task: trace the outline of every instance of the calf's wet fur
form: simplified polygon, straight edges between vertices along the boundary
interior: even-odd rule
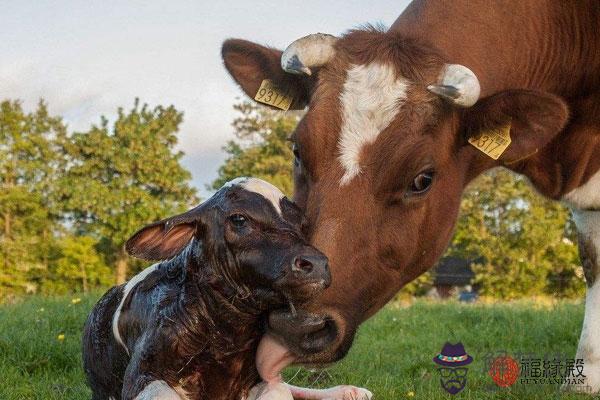
[[[158,391],[168,398],[197,399],[242,399],[260,379],[255,363],[257,347],[266,329],[268,312],[277,309],[294,308],[326,288],[331,283],[326,257],[308,244],[302,234],[302,216],[299,209],[270,184],[253,178],[242,178],[228,183],[208,200],[190,211],[149,225],[134,234],[125,246],[129,254],[143,259],[159,261],[125,284],[111,288],[99,301],[89,316],[84,329],[83,342],[84,369],[95,399],[150,399]]]

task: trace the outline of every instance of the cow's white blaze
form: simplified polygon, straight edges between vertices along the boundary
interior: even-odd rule
[[[563,198],[566,202],[579,209],[594,208],[600,207],[600,171],[598,171],[583,185],[566,194]]]
[[[392,65],[373,62],[366,65],[353,65],[349,68],[340,98],[342,110],[342,125],[340,138],[338,143],[339,159],[345,171],[340,184],[346,184],[361,172],[360,159],[361,150],[366,144],[373,143],[381,132],[390,124],[398,112],[402,104],[406,100],[409,81],[403,78],[398,78]]]
[[[112,330],[116,341],[126,350],[127,354],[129,354],[129,351],[121,337],[120,333],[118,329],[118,323],[121,313],[123,305],[127,297],[131,291],[137,284],[141,282],[151,273],[156,270],[159,264],[155,264],[148,267],[139,273],[126,283],[123,290],[123,294],[120,302],[117,308],[113,317],[112,324]]]
[[[172,388],[164,381],[160,380],[157,380],[150,383],[136,396],[134,400],[184,400],[188,397],[181,396],[177,391]]]
[[[236,178],[226,183],[223,187],[239,186],[246,190],[259,194],[272,203],[272,204],[279,214],[281,214],[280,200],[285,196],[277,187],[261,179],[246,177],[239,177],[241,178]]]
[[[576,357],[584,360],[584,374],[586,377],[586,385],[590,386],[593,392],[600,392],[600,276],[596,276],[594,284],[587,288],[584,320]],[[600,256],[600,211],[590,211],[574,210],[574,219],[578,230],[584,239],[590,242],[595,249],[596,254]]]

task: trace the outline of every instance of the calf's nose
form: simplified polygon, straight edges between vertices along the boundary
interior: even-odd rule
[[[329,286],[331,279],[328,264],[328,259],[323,255],[306,254],[295,257],[292,263],[291,269],[295,275],[304,279],[317,280],[323,280],[325,286]]]
[[[308,274],[312,272],[314,268],[313,262],[308,258],[312,258],[310,257],[304,257],[300,256],[295,258],[292,267],[292,271],[299,273],[304,273]]]

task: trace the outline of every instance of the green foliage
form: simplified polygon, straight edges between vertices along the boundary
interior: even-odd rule
[[[94,126],[87,132],[74,134],[68,147],[68,155],[73,164],[62,179],[64,206],[72,215],[73,222],[79,230],[110,239],[118,248],[134,232],[140,228],[140,221],[153,221],[183,210],[197,201],[194,189],[188,185],[192,175],[179,164],[184,153],[172,151],[177,142],[176,134],[183,117],[174,107],[149,109],[146,105],[140,107],[138,101],[128,113],[119,108],[117,120],[110,129],[107,118],[103,118],[100,126]]]
[[[40,279],[43,293],[56,294],[62,294],[74,291],[88,292],[92,288],[110,286],[114,281],[113,270],[106,265],[101,254],[96,249],[97,244],[96,240],[88,236],[67,236],[57,241],[48,269]]]
[[[127,238],[143,225],[187,209],[197,201],[194,190],[189,184],[192,175],[179,164],[184,153],[173,150],[178,140],[176,135],[183,116],[173,107],[164,108],[160,106],[150,109],[136,100],[134,107],[127,113],[119,108],[117,118],[111,128],[107,119],[103,117],[100,126],[94,126],[87,132],[73,134],[66,151],[72,164],[60,181],[64,208],[78,232],[103,239],[108,254],[115,256],[118,282],[126,279],[127,257],[121,249]]]
[[[559,203],[547,200],[535,193],[525,179],[502,169],[496,169],[481,176],[468,188],[463,197],[460,217],[449,254],[467,258],[483,258],[482,262],[475,266],[476,278],[475,282],[480,288],[482,294],[500,298],[509,299],[530,295],[580,296],[583,292],[584,284],[576,246],[573,242],[575,234],[568,210]]]
[[[292,166],[291,161],[293,157],[289,136],[299,121],[300,114],[296,112],[285,112],[271,110],[246,101],[233,106],[241,115],[233,121],[233,126],[237,140],[229,141],[223,149],[229,156],[219,170],[218,178],[208,187],[216,190],[229,180],[241,176],[251,176],[263,179],[272,183],[289,196],[293,191],[292,182]]]
[[[41,102],[33,113],[25,114],[19,102],[3,101],[0,105],[0,221],[1,225],[0,238],[0,298],[20,292],[36,292],[37,286],[30,281],[30,275],[36,271],[47,267],[47,256],[52,240],[52,233],[60,228],[58,224],[58,208],[53,184],[57,173],[62,170],[64,163],[60,150],[60,144],[66,136],[66,129],[60,118],[49,116],[45,103]]]
[[[173,107],[151,109],[137,102],[128,113],[119,108],[116,120],[110,127],[106,118],[86,132],[68,134],[61,118],[49,116],[46,104],[41,101],[35,111],[26,114],[18,101],[3,101],[0,108],[0,301],[25,293],[63,293],[74,290],[85,291],[95,287],[108,285],[114,282],[114,270],[106,266],[115,263],[118,279],[125,280],[129,262],[122,250],[123,242],[141,226],[187,208],[197,201],[194,190],[189,183],[191,176],[180,164],[183,153],[174,150],[182,114]]]

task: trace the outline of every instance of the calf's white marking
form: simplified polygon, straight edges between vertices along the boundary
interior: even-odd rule
[[[579,209],[594,208],[600,207],[600,171],[598,171],[583,185],[566,194],[563,198],[569,204]]]
[[[294,400],[291,392],[287,385],[281,382],[277,382],[271,383],[261,382],[253,387],[249,392],[248,395],[244,400]]]
[[[374,394],[367,389],[346,385],[342,385],[325,389],[313,389],[300,387],[281,382],[261,382],[253,387],[245,400],[291,400],[295,399],[320,400],[371,400]]]
[[[390,124],[398,112],[402,104],[406,100],[409,81],[403,78],[398,78],[392,65],[374,62],[366,65],[353,65],[349,68],[340,98],[342,109],[342,127],[338,145],[339,159],[345,171],[340,184],[345,185],[361,172],[360,161],[360,154],[362,149],[366,144],[373,143],[381,132]]]
[[[241,178],[236,178],[226,183],[223,187],[227,187],[238,186],[244,189],[261,195],[272,204],[279,214],[281,214],[280,200],[285,196],[278,188],[270,183],[258,178],[240,177]]]
[[[161,380],[156,380],[158,381],[153,381],[144,388],[143,391],[138,394],[134,400],[185,400],[185,398],[181,397],[174,389],[167,385],[167,383]]]
[[[373,393],[367,389],[348,385],[342,385],[324,389],[311,389],[299,387],[287,384],[294,398],[321,400],[327,400],[331,399],[336,400],[344,400],[348,399],[359,400],[371,400]]]
[[[127,297],[130,292],[136,285],[142,281],[151,273],[156,270],[159,264],[158,263],[148,267],[139,273],[127,282],[123,290],[122,298],[117,308],[113,317],[112,324],[113,335],[114,335],[116,341],[123,346],[123,347],[129,356],[129,350],[124,343],[118,329],[118,323],[122,308],[123,305]]]

